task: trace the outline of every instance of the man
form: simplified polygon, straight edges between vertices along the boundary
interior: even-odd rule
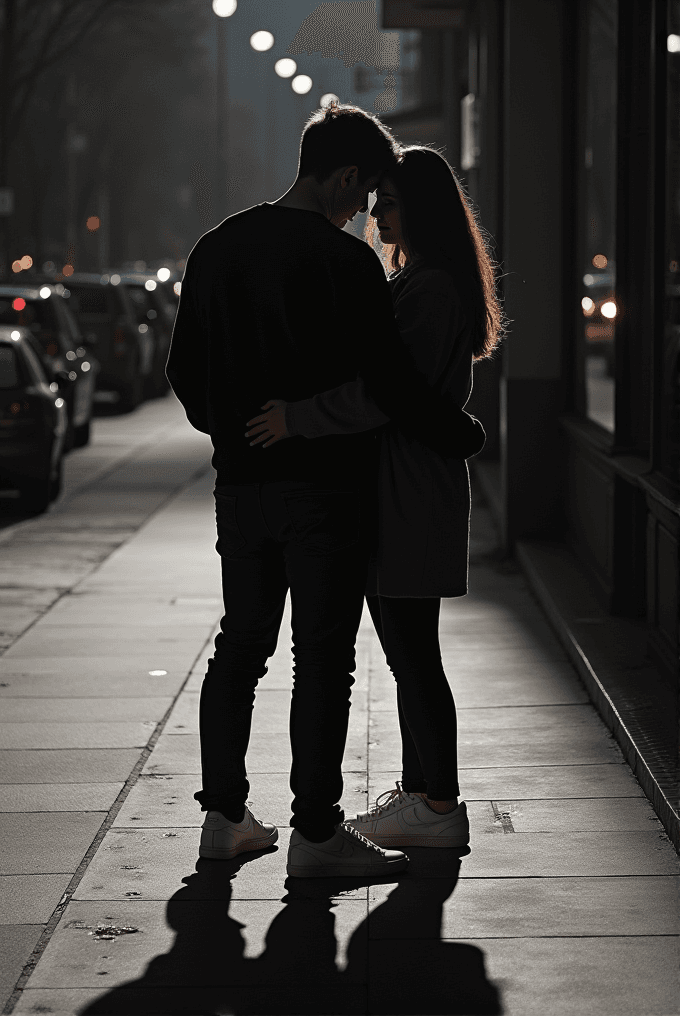
[[[383,875],[404,869],[408,860],[402,852],[380,849],[343,824],[341,766],[346,737],[356,635],[361,615],[367,566],[370,504],[365,488],[373,470],[374,436],[370,433],[308,441],[294,437],[264,451],[245,440],[246,424],[274,391],[289,403],[361,377],[381,410],[418,434],[434,434],[446,444],[451,412],[465,417],[458,408],[433,406],[431,394],[413,375],[401,350],[388,287],[379,260],[367,245],[341,228],[368,203],[368,195],[396,159],[394,141],[378,119],[357,108],[335,104],[313,116],[302,134],[298,178],[284,197],[231,216],[199,240],[188,260],[167,370],[168,377],[193,426],[211,435],[215,451],[217,532],[226,610],[201,692],[200,721],[203,786],[195,796],[208,813],[202,832],[201,857],[227,858],[274,844],[278,830],[257,821],[245,806],[249,787],[244,767],[256,685],[275,649],[287,591],[291,592],[295,681],[291,707],[293,819],[287,870],[290,876]]]

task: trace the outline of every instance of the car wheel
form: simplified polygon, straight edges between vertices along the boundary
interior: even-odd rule
[[[134,365],[134,371],[132,379],[123,386],[120,390],[120,399],[118,405],[120,411],[124,413],[131,412],[138,407],[142,400],[143,396],[143,379],[139,373],[139,363],[137,360]]]
[[[77,448],[86,446],[89,442],[91,437],[91,420],[88,420],[74,429],[73,436],[73,447]]]
[[[38,514],[46,511],[52,499],[53,480],[48,474],[44,477],[24,481],[20,489],[20,505],[22,510],[31,514]]]

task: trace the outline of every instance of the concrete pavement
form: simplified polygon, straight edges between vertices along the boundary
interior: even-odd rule
[[[112,550],[76,570],[50,572],[39,613],[0,658],[1,695],[2,969],[7,1013],[477,1013],[669,1016],[680,1012],[677,976],[677,855],[518,572],[495,560],[493,531],[482,506],[473,511],[473,564],[469,597],[445,601],[441,623],[443,655],[460,711],[461,786],[471,815],[472,849],[462,860],[449,851],[412,850],[409,872],[390,885],[285,879],[289,811],[287,719],[291,678],[288,618],[257,699],[248,763],[255,814],[281,826],[277,849],[235,864],[196,860],[201,815],[191,797],[198,784],[197,697],[220,607],[207,450],[169,402],[151,404],[148,423],[165,413],[171,453],[161,454],[161,442],[129,463],[120,483],[93,478],[85,501],[19,527],[25,535],[50,531],[50,518],[128,517],[136,504],[149,511]],[[346,765],[344,808],[361,810],[398,777],[399,748],[393,684],[367,617],[363,617]]]

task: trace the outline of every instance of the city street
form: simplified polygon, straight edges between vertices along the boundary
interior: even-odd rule
[[[0,529],[0,737],[0,994],[5,1013],[215,1014],[356,1013],[667,1016],[680,1013],[677,971],[677,854],[516,566],[500,559],[489,513],[474,490],[470,594],[442,602],[442,653],[459,709],[461,788],[471,818],[471,850],[462,858],[447,850],[411,849],[409,871],[388,886],[356,881],[285,879],[289,811],[287,718],[292,680],[288,613],[274,658],[258,692],[248,764],[254,813],[280,827],[280,841],[271,851],[235,862],[197,861],[201,812],[191,796],[199,786],[198,693],[221,610],[218,561],[215,551],[209,439],[190,428],[172,394],[127,415],[95,418],[92,444],[67,456],[64,492],[46,515],[18,520],[6,514]],[[358,640],[358,662],[345,764],[345,811],[363,810],[399,778],[400,751],[394,684],[366,613]]]

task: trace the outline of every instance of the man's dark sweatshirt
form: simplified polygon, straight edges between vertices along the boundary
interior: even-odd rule
[[[246,425],[270,398],[298,401],[362,377],[368,392],[382,411],[404,429],[451,457],[468,457],[484,443],[482,426],[450,402],[444,403],[427,386],[403,348],[396,327],[389,287],[377,255],[361,240],[335,226],[319,213],[263,204],[231,216],[200,239],[188,258],[166,374],[193,427],[211,435],[218,485],[286,480],[359,483],[372,463],[373,433],[310,439],[297,436],[267,447],[248,445]]]

